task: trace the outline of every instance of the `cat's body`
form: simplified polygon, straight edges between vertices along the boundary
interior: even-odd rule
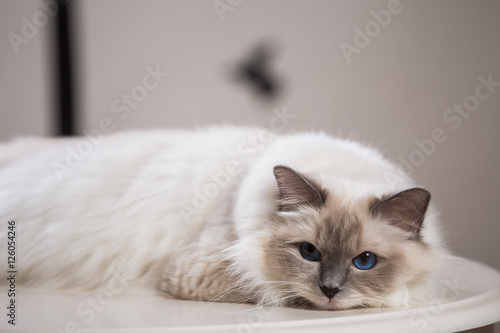
[[[58,140],[24,139],[0,146],[0,215],[3,220],[16,219],[17,228],[19,283],[43,289],[93,290],[111,280],[117,271],[126,273],[130,281],[130,287],[183,299],[262,303],[274,305],[307,306],[323,309],[342,309],[363,306],[396,306],[410,303],[424,297],[429,291],[428,279],[444,252],[436,215],[425,190],[412,189],[416,186],[404,172],[384,159],[376,152],[355,143],[334,139],[322,134],[277,135],[259,128],[216,127],[197,131],[156,131],[120,133],[93,140],[81,138]],[[369,253],[378,261],[373,268],[358,269],[359,255]],[[0,231],[0,242],[5,243],[7,227]],[[0,267],[4,272],[6,260],[1,260]],[[411,220],[409,226],[397,219]]]

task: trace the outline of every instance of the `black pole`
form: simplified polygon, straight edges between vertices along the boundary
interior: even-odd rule
[[[59,7],[56,17],[55,45],[56,61],[56,75],[57,79],[56,90],[56,97],[58,102],[56,118],[57,122],[56,135],[68,136],[75,135],[75,114],[73,88],[73,61],[71,49],[72,35],[71,23],[73,22],[71,13],[72,5],[72,1],[58,1]]]

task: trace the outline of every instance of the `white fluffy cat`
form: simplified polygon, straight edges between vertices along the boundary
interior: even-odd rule
[[[0,242],[5,249],[8,220],[16,220],[18,249],[17,262],[19,283],[43,290],[90,290],[98,288],[111,280],[116,272],[126,273],[130,280],[129,289],[144,293],[148,291],[182,299],[244,302],[323,309],[342,309],[370,306],[401,306],[430,297],[430,278],[445,251],[440,235],[438,218],[427,191],[420,188],[399,168],[385,159],[376,151],[353,142],[335,139],[323,134],[308,133],[280,136],[259,128],[215,127],[196,131],[172,131],[164,130],[116,133],[94,141],[83,138],[61,139],[26,138],[0,145],[0,216],[5,224],[0,231]],[[7,271],[5,258],[0,261],[0,270]]]

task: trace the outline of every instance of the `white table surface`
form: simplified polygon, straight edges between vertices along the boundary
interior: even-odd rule
[[[317,311],[282,308],[256,308],[251,305],[197,302],[174,300],[156,297],[133,297],[116,294],[110,299],[106,299],[94,309],[87,304],[87,297],[96,297],[96,293],[85,295],[46,294],[23,291],[22,286],[17,286],[16,311],[16,326],[8,325],[5,306],[8,301],[6,288],[2,285],[0,298],[3,310],[0,325],[1,331],[30,332],[188,332],[342,332],[455,332],[500,322],[500,272],[480,263],[454,257],[446,266],[437,279],[440,284],[440,296],[429,306],[411,309],[369,309],[338,311]]]

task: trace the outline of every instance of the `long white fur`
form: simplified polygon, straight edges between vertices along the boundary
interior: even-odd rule
[[[314,175],[324,186],[350,200],[371,195],[384,195],[416,186],[410,177],[374,150],[352,142],[335,139],[323,134],[309,133],[278,136],[262,129],[226,126],[189,131],[172,131],[162,130],[119,133],[107,136],[86,156],[80,156],[82,161],[60,180],[54,171],[54,162],[65,164],[69,146],[76,152],[84,138],[64,139],[27,138],[0,145],[0,223],[0,246],[6,248],[7,220],[15,219],[17,224],[18,266],[20,276],[25,283],[44,289],[94,289],[110,280],[116,271],[126,271],[135,285],[152,290],[156,287],[150,285],[158,263],[167,260],[171,254],[181,248],[189,248],[194,241],[201,238],[214,241],[202,243],[213,251],[231,246],[227,256],[233,263],[232,269],[251,287],[264,283],[261,273],[264,253],[254,250],[260,241],[259,229],[276,211],[276,185],[272,170],[275,165],[287,165],[298,171]],[[437,214],[431,205],[426,217],[422,238],[439,252],[443,249]],[[219,192],[211,197],[206,195],[202,209],[186,212],[185,207],[195,207],[208,183],[213,189],[218,186]],[[216,181],[217,175],[237,165],[227,184]],[[220,244],[226,239],[221,234],[235,230],[238,238],[234,244]],[[0,270],[6,271],[6,259],[0,259]],[[226,215],[228,205],[232,207],[230,216]]]

